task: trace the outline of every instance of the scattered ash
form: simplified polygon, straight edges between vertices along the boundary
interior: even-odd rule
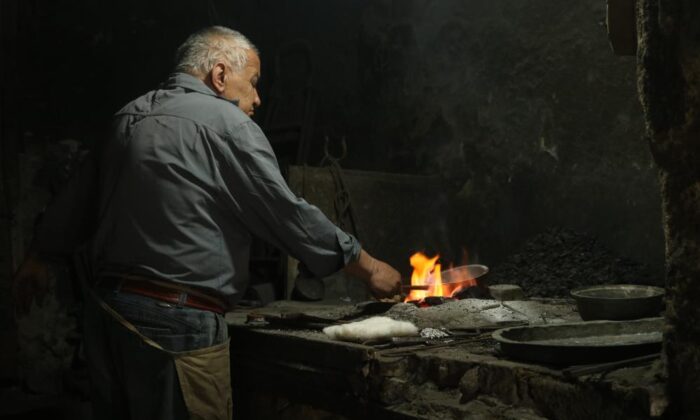
[[[449,334],[445,331],[441,329],[431,328],[423,328],[420,332],[420,336],[424,338],[431,339],[444,338],[449,336],[451,334]]]
[[[492,300],[478,299],[464,299],[450,301],[439,305],[421,308],[409,303],[400,303],[395,305],[384,314],[393,319],[411,322],[420,329],[430,328],[437,329],[445,328],[449,329],[474,328],[485,326],[491,326],[496,323],[522,320],[522,317]],[[537,305],[533,301],[531,305]]]
[[[552,228],[534,237],[524,245],[520,251],[509,257],[502,263],[493,268],[487,278],[489,284],[498,284],[507,283],[520,285],[527,296],[554,297],[568,297],[570,290],[583,286],[602,284],[635,284],[658,285],[662,282],[653,276],[649,266],[616,255],[607,249],[594,238],[581,233],[559,228]]]

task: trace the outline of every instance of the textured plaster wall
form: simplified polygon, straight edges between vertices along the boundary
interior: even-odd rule
[[[564,226],[599,237],[603,245],[620,254],[648,263],[660,273],[663,265],[663,244],[657,175],[643,134],[644,122],[635,87],[635,57],[614,57],[606,39],[605,2],[597,0],[570,2],[500,0],[438,1],[423,0],[335,2],[311,1],[279,3],[273,8],[269,2],[240,4],[231,23],[250,35],[263,51],[263,97],[275,77],[274,54],[284,41],[306,39],[311,47],[314,64],[313,86],[317,95],[314,145],[309,163],[317,163],[322,155],[322,138],[329,133],[331,140],[347,137],[349,152],[343,166],[360,169],[441,175],[452,204],[449,214],[437,214],[453,234],[451,250],[440,250],[448,259],[459,260],[462,247],[486,263],[496,263],[529,237],[551,226]],[[253,22],[246,17],[263,14],[267,18]]]
[[[362,96],[369,132],[361,149],[373,151],[357,160],[368,164],[367,156],[380,157],[371,161],[377,167],[386,162],[393,170],[441,173],[454,199],[450,222],[457,235],[454,246],[463,245],[491,262],[509,253],[521,240],[549,226],[565,226],[593,234],[617,252],[661,267],[663,254],[657,178],[643,134],[642,113],[635,90],[635,57],[615,57],[608,46],[605,28],[605,2],[594,0],[568,2],[499,0],[495,1],[415,1],[378,1],[367,4],[363,11],[359,50],[361,90],[372,94]]]
[[[327,134],[334,141],[346,136],[349,150],[344,167],[395,172],[440,174],[453,202],[450,214],[437,214],[454,234],[451,250],[438,250],[457,260],[463,246],[486,263],[495,263],[528,237],[550,226],[564,226],[595,235],[614,251],[661,267],[663,252],[657,180],[643,133],[642,113],[635,90],[634,57],[616,57],[610,52],[605,31],[605,2],[598,0],[569,2],[502,0],[362,0],[342,3],[317,0],[174,2],[154,1],[146,7],[129,0],[105,6],[77,3],[71,7],[41,0],[24,12],[26,39],[21,59],[39,70],[45,62],[55,63],[54,71],[29,86],[22,103],[24,131],[51,142],[71,137],[89,143],[99,138],[110,115],[128,100],[160,83],[170,70],[174,48],[194,29],[214,22],[229,25],[248,35],[261,49],[263,78],[260,85],[263,107],[256,118],[263,122],[271,86],[277,77],[274,57],[282,44],[302,38],[310,46],[313,65],[312,85],[316,103],[313,143],[309,164],[320,162],[323,140]]]
[[[314,68],[312,83],[316,96],[315,140],[309,163],[320,161],[322,138],[329,133],[332,140],[345,136],[350,144],[346,167],[384,171],[440,174],[453,202],[451,213],[434,215],[444,219],[454,233],[452,255],[460,254],[463,245],[486,262],[496,262],[529,236],[555,224],[591,233],[618,252],[661,267],[663,250],[656,174],[642,132],[644,123],[635,90],[634,57],[614,57],[608,46],[604,28],[605,8],[601,0],[569,2],[500,0],[426,0],[329,2],[317,0],[261,2],[153,2],[144,7],[131,0],[99,7],[87,1],[65,5],[41,0],[20,7],[21,32],[18,58],[29,69],[20,76],[28,80],[17,102],[24,141],[56,142],[70,137],[88,143],[98,140],[110,115],[130,99],[161,82],[171,68],[173,51],[189,32],[206,24],[223,23],[242,30],[259,46],[263,57],[262,102],[275,78],[274,56],[282,43],[301,38],[310,44]]]
[[[653,157],[660,167],[660,174],[666,244],[667,274],[667,314],[668,324],[665,334],[665,351],[669,374],[669,388],[675,409],[674,418],[694,419],[700,417],[700,403],[697,398],[700,387],[700,314],[698,303],[700,296],[700,266],[698,258],[700,249],[700,155],[700,28],[697,23],[700,18],[700,4],[691,0],[642,0],[638,4],[640,39],[638,72],[640,94],[644,108]]]
[[[17,75],[21,88],[14,102],[19,136],[15,150],[26,152],[70,138],[89,144],[99,140],[111,114],[127,101],[160,83],[171,69],[174,49],[192,30],[213,23],[229,25],[247,34],[261,48],[263,77],[260,85],[263,107],[255,118],[263,122],[271,88],[278,75],[274,57],[282,44],[301,38],[310,46],[313,65],[312,86],[317,101],[310,164],[321,160],[323,138],[348,138],[348,157],[341,163],[348,168],[441,175],[453,205],[447,214],[435,214],[453,234],[451,250],[437,250],[458,261],[463,246],[485,263],[494,264],[530,236],[550,226],[563,226],[593,234],[615,251],[661,268],[663,252],[657,177],[643,135],[642,111],[635,92],[634,57],[615,57],[606,40],[604,2],[597,0],[570,2],[499,0],[384,0],[341,2],[314,0],[209,1],[154,1],[144,5],[134,0],[102,5],[84,0],[68,4],[39,0],[17,3],[18,34],[15,51],[25,71]]]

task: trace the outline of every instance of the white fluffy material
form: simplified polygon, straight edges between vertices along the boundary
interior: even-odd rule
[[[387,317],[377,316],[360,321],[340,325],[330,326],[323,329],[324,333],[331,338],[343,341],[348,341],[361,342],[393,337],[410,336],[418,335],[419,330],[415,325],[410,322],[404,321],[398,321]]]

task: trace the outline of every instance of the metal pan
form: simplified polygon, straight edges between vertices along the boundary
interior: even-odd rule
[[[488,266],[477,264],[471,264],[456,267],[441,272],[441,280],[443,285],[450,284],[455,284],[452,296],[454,296],[464,289],[468,288],[467,282],[472,279],[476,281],[476,285],[482,291],[483,297],[488,297],[488,290],[479,278],[483,278],[489,271]],[[423,285],[402,285],[402,293],[407,294],[414,290],[428,291],[433,283]]]
[[[632,321],[597,321],[509,328],[496,331],[491,335],[498,343],[500,351],[509,358],[554,365],[571,365],[609,362],[659,352],[661,348],[662,340],[663,318],[649,318]]]
[[[489,298],[490,296],[487,283],[483,279],[489,271],[488,266],[477,264],[471,264],[457,267],[441,272],[442,280],[443,284],[455,284],[458,286],[452,291],[451,296],[462,299],[465,298]],[[471,278],[476,281],[475,285],[470,282]]]
[[[575,289],[570,293],[576,301],[579,313],[583,320],[628,320],[659,316],[662,309],[665,290],[659,287],[625,284],[605,285],[591,286]]]
[[[485,275],[489,272],[489,268],[487,266],[479,264],[472,264],[468,265],[465,265],[446,270],[441,272],[442,283],[445,284],[460,283],[470,279],[476,280]]]

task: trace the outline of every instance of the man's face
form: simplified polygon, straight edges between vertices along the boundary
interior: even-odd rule
[[[227,99],[238,103],[238,107],[249,116],[254,115],[254,109],[261,104],[256,87],[260,76],[260,61],[258,55],[251,50],[247,51],[248,58],[246,66],[241,70],[236,73],[227,68],[226,82],[222,96]]]

